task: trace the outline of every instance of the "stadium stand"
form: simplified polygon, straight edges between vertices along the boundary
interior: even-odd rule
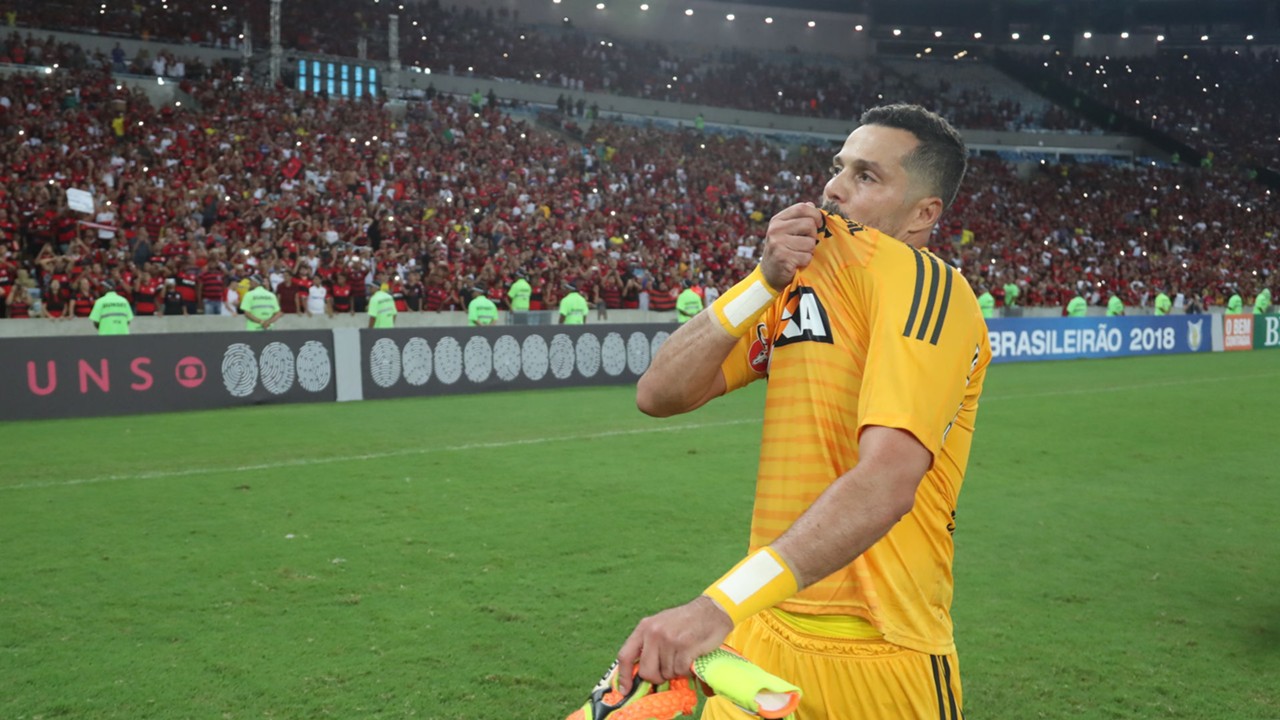
[[[1239,166],[1258,165],[1280,170],[1280,130],[1276,129],[1275,118],[1280,117],[1280,97],[1274,92],[1240,92],[1240,88],[1272,87],[1280,70],[1280,53],[1275,51],[1173,50],[1151,57],[1129,57],[1123,58],[1054,56],[1047,62],[1049,70],[1062,80],[1111,106],[1202,152],[1213,153],[1211,163]]]
[[[400,49],[402,63],[454,75],[504,78],[562,88],[792,115],[852,120],[887,96],[911,102],[925,102],[961,127],[972,129],[1089,129],[1082,119],[1012,87],[1007,79],[977,66],[953,83],[926,78],[874,59],[862,61],[856,69],[833,64],[819,57],[686,48],[600,36],[573,29],[526,25],[504,10],[483,13],[468,8],[444,7],[436,1],[412,4],[399,11]],[[255,44],[262,46],[268,21],[267,2],[232,2],[171,10],[160,0],[138,3],[131,10],[111,9],[91,0],[66,0],[23,9],[14,16],[19,25],[158,39],[223,47],[237,47],[245,22],[256,32]],[[371,60],[388,59],[386,12],[373,2],[321,1],[282,4],[282,45],[291,50],[349,57],[360,56],[359,38],[365,38],[364,55]],[[946,70],[950,74],[964,71],[960,66]]]
[[[261,274],[281,289],[287,309],[315,277],[331,285],[347,275],[356,309],[369,284],[389,283],[407,310],[461,308],[478,278],[497,299],[518,272],[531,276],[536,302],[553,307],[566,280],[611,307],[633,307],[677,289],[684,278],[721,288],[747,272],[769,217],[792,202],[820,197],[832,148],[824,145],[780,147],[763,139],[599,122],[579,130],[578,139],[539,129],[489,100],[480,109],[444,96],[409,104],[404,120],[373,100],[344,101],[246,84],[227,69],[187,63],[181,86],[196,100],[194,107],[153,107],[140,93],[111,79],[117,59],[85,53],[74,45],[13,33],[5,42],[5,57],[38,66],[58,58],[57,72],[0,75],[0,126],[6,139],[0,151],[0,287],[29,284],[47,299],[56,280],[63,294],[52,305],[99,292],[105,281],[138,294],[149,276],[187,295],[200,292],[197,276],[215,272],[230,286],[250,274]],[[1027,163],[1025,156],[976,158],[966,190],[940,230],[935,250],[995,292],[1011,278],[1024,287],[1024,304],[1060,306],[1081,282],[1092,286],[1098,303],[1114,290],[1130,305],[1142,305],[1157,285],[1221,302],[1235,289],[1253,294],[1275,273],[1277,233],[1273,195],[1244,177],[1221,169]],[[1028,117],[1012,89],[984,95],[976,122],[1021,127]],[[986,70],[948,62],[958,73],[935,81],[958,106],[967,107]],[[92,188],[100,202],[96,219],[68,210],[65,189]],[[919,84],[910,73],[888,65],[872,70],[882,82]],[[125,65],[145,74],[148,62],[134,57]],[[853,89],[848,103],[872,102]],[[172,72],[180,57],[169,54],[165,72]]]
[[[887,69],[907,79],[912,87],[920,88],[920,94],[909,101],[921,104],[942,104],[949,119],[958,127],[973,129],[987,128],[1021,132],[1052,130],[1096,132],[1097,128],[1078,115],[1055,106],[1047,100],[1007,77],[986,63],[975,60],[960,61],[948,58],[932,57],[912,59],[889,59],[882,61]]]

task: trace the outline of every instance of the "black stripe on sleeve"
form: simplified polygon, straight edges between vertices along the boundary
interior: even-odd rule
[[[932,318],[937,296],[940,274],[942,271],[937,260],[930,255],[929,259],[932,270],[928,300],[925,307],[925,311],[915,339],[919,340],[923,340]]]
[[[915,256],[916,268],[916,278],[914,292],[911,309],[902,335],[909,338],[918,312],[923,287],[924,273],[923,256],[916,248],[911,248]]]
[[[930,344],[937,345],[947,313],[952,287],[954,271],[949,265],[943,263],[943,271],[946,275],[946,279],[942,299],[936,324],[930,340]]]
[[[958,712],[955,696],[952,688],[951,673],[948,660],[945,656],[941,656],[940,659],[943,667],[944,675],[950,710],[950,716],[952,720],[960,720],[960,716]]]
[[[930,655],[939,711],[939,720],[947,720],[946,709],[943,698],[939,668],[938,657]]]

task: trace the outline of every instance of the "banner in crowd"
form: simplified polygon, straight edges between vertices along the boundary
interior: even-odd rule
[[[295,331],[278,333],[205,333],[5,339],[0,359],[0,403],[8,420],[116,415],[137,413],[209,409],[251,404],[335,401],[333,332],[325,331]]]
[[[1099,358],[1203,352],[1212,351],[1212,318],[1207,315],[1174,315],[1158,317],[1151,316],[1066,318],[994,318],[987,321],[994,363],[1087,358]]]
[[[426,328],[360,331],[363,397],[367,399],[471,393],[491,391],[635,383],[647,368],[653,354],[675,328],[669,325],[639,324],[631,325],[541,326],[511,326],[480,328]]]

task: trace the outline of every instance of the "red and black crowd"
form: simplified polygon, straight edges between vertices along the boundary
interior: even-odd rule
[[[126,65],[169,73],[182,64],[181,85],[197,106],[154,108],[142,94],[112,79],[122,60],[52,40],[12,32],[0,48],[4,58],[43,66],[57,61],[57,72],[0,75],[0,286],[6,316],[84,317],[107,285],[132,299],[137,315],[213,314],[231,312],[246,277],[258,274],[278,293],[284,312],[359,313],[372,290],[386,285],[403,312],[462,310],[479,283],[501,308],[514,278],[526,276],[533,287],[533,308],[554,308],[569,282],[599,307],[670,310],[683,283],[723,290],[751,270],[770,216],[793,203],[820,199],[835,147],[830,145],[779,145],[764,139],[596,121],[578,143],[539,129],[491,101],[480,107],[442,96],[411,104],[402,115],[376,99],[343,100],[244,83],[230,70],[175,56],[127,59]],[[1214,306],[1233,293],[1254,294],[1273,280],[1280,241],[1275,199],[1268,190],[1231,168],[1012,163],[975,157],[960,197],[938,230],[933,250],[998,296],[1009,281],[1020,285],[1023,305],[1061,305],[1087,285],[1098,303],[1115,293],[1129,305],[1143,305],[1157,290],[1178,291]],[[72,210],[66,201],[70,188],[93,193],[93,213]],[[854,114],[881,99],[853,99]]]

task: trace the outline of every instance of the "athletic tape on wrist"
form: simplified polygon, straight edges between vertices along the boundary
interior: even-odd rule
[[[712,305],[715,316],[723,327],[734,337],[741,337],[751,330],[754,322],[769,306],[779,294],[765,280],[761,270],[758,265],[751,274],[720,296]]]
[[[736,625],[759,612],[772,607],[796,594],[798,590],[798,583],[794,574],[780,555],[770,547],[766,546],[745,558],[727,573],[705,590],[703,594],[715,601],[731,618]]]

